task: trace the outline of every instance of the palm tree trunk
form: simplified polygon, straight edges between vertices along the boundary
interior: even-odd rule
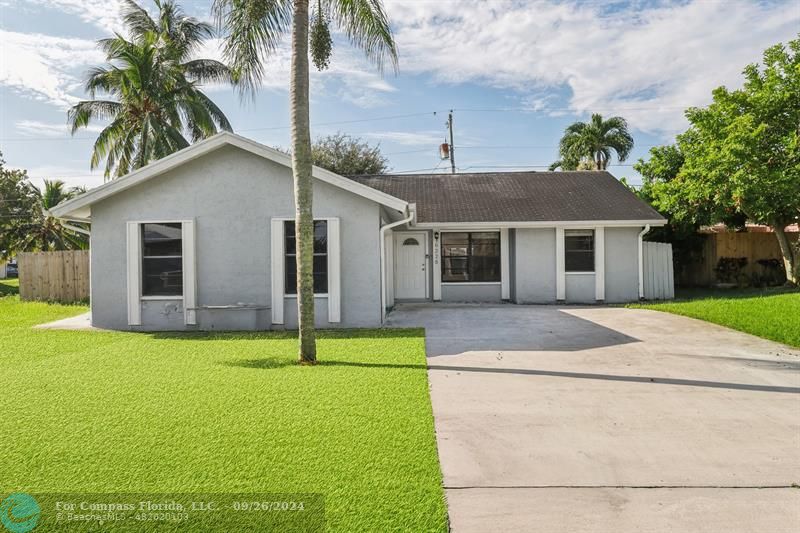
[[[309,0],[294,0],[290,101],[291,140],[292,148],[292,165],[294,181],[296,247],[299,341],[299,359],[301,363],[316,363],[313,275],[313,242],[314,236],[312,203],[313,193],[311,148],[309,114],[309,61],[308,56]]]

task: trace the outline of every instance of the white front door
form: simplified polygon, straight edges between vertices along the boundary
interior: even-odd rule
[[[395,298],[400,299],[423,299],[427,297],[427,275],[426,271],[427,241],[427,234],[423,232],[396,232],[394,236],[395,240],[395,251],[394,255],[395,263]]]

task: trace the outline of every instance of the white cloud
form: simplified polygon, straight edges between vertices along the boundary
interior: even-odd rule
[[[70,129],[66,122],[62,123],[49,123],[31,120],[20,120],[15,123],[15,129],[23,136],[54,138],[59,138],[70,137]],[[101,132],[104,126],[94,125],[90,125],[80,130],[95,133]]]
[[[636,129],[670,135],[686,126],[682,111],[688,106],[707,104],[714,86],[741,84],[741,69],[747,64],[758,60],[765,47],[795,37],[800,26],[800,4],[791,0],[772,2],[669,0],[633,4],[547,0],[489,0],[431,1],[385,0],[391,21],[395,24],[402,73],[431,75],[438,83],[474,83],[506,90],[519,108],[554,115],[596,112],[624,115]],[[75,102],[82,66],[103,62],[92,41],[0,31],[0,84],[63,107]],[[312,95],[334,94],[344,101],[364,108],[389,105],[396,87],[382,77],[338,34],[329,71],[311,73]],[[118,0],[25,0],[30,4],[46,6],[80,18],[107,33],[120,28]],[[289,83],[290,56],[287,41],[265,65],[264,89],[285,91]],[[220,40],[208,41],[200,55],[221,58]],[[204,14],[210,1],[189,6]],[[208,90],[224,90],[223,86],[210,86]]]
[[[39,34],[29,34],[0,30],[0,40],[2,47],[0,54],[0,85],[7,86],[38,100],[45,101],[63,108],[74,104],[79,98],[71,94],[80,87],[79,73],[86,65],[102,62],[104,56],[97,50],[94,41],[80,39],[55,37]]]
[[[56,9],[68,14],[76,15],[83,21],[92,24],[108,33],[122,30],[120,11],[122,4],[117,0],[26,0],[30,3]]]
[[[572,91],[567,110],[580,114],[593,111],[626,115],[633,126],[645,131],[674,132],[685,126],[682,109],[709,102],[711,90],[720,84],[739,85],[744,65],[758,60],[765,47],[795,37],[800,23],[800,3],[721,2],[694,0],[687,2],[660,2],[648,7],[632,6],[617,11],[599,3],[556,3],[548,1],[509,1],[411,2],[404,0],[387,0],[388,15],[395,25],[403,72],[427,73],[444,83],[474,82],[515,91],[525,100],[527,94],[567,87]],[[537,110],[548,109],[547,101],[526,102]]]
[[[337,95],[343,100],[363,108],[371,108],[386,104],[385,95],[397,90],[368,64],[359,51],[353,50],[347,43],[336,41],[330,66],[327,70],[319,72],[311,65],[310,78],[312,86],[311,95],[320,94],[335,90]],[[284,91],[288,89],[291,64],[291,53],[288,35],[282,44],[264,63],[261,85],[263,89]],[[222,40],[217,38],[206,41],[195,56],[224,61]],[[205,88],[209,90],[219,90],[229,87],[225,85],[212,85]],[[338,82],[339,86],[331,89]]]

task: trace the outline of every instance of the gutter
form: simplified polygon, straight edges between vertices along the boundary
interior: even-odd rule
[[[412,222],[416,216],[416,204],[410,204],[407,209],[408,215],[405,219],[381,226],[379,231],[380,251],[381,281],[381,296],[380,300],[381,310],[381,324],[384,321],[386,313],[386,262],[385,253],[386,249],[385,242],[385,237],[388,230],[398,226]]]
[[[638,254],[639,258],[638,271],[638,293],[640,301],[644,299],[644,276],[643,253],[643,238],[650,230],[650,224],[646,224],[643,230],[638,235]]]

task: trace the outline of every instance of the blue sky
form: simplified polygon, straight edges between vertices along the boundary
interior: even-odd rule
[[[438,159],[437,145],[444,140],[446,112],[454,108],[457,165],[461,170],[543,169],[556,158],[557,142],[567,124],[585,119],[593,112],[626,117],[632,128],[637,147],[626,163],[609,168],[614,175],[640,182],[631,165],[652,146],[669,142],[685,127],[684,108],[709,103],[711,90],[720,85],[739,86],[744,65],[758,61],[765,47],[794,38],[800,30],[800,2],[719,0],[663,1],[649,2],[466,0],[385,0],[400,52],[400,73],[381,77],[338,35],[329,71],[312,74],[312,133],[316,136],[342,131],[380,144],[394,171],[445,171],[448,165]],[[80,79],[89,67],[104,62],[94,41],[122,29],[114,0],[0,0],[0,147],[9,166],[27,169],[37,185],[42,178],[61,178],[70,185],[95,186],[103,182],[101,171],[89,172],[90,146],[101,124],[70,138],[66,125],[66,109],[84,97]],[[287,97],[289,50],[284,46],[269,62],[264,86],[254,102],[244,102],[228,87],[209,87],[208,92],[227,114],[236,132],[275,147],[289,145]],[[183,0],[182,5],[190,15],[209,19],[210,0]],[[202,55],[219,58],[219,43],[211,40]]]

